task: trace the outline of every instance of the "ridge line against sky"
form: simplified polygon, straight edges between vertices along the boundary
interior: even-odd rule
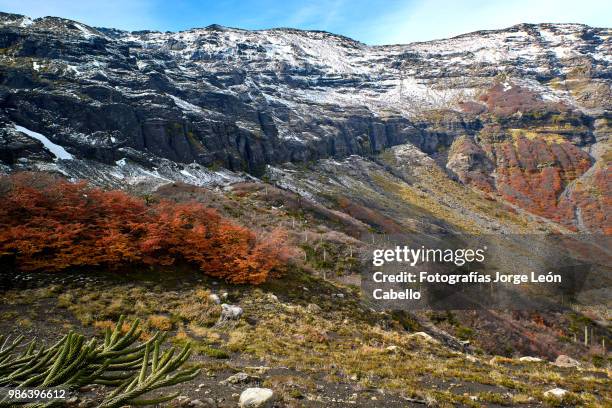
[[[206,0],[176,0],[172,1],[154,0],[19,0],[0,0],[0,11],[24,14],[31,17],[54,16],[69,18],[93,26],[135,30],[181,31],[214,24],[245,29],[260,29],[286,27],[313,30],[322,30],[341,35],[372,45],[405,43],[446,38],[474,31],[505,28],[520,23],[579,23],[597,27],[612,27],[612,0],[508,0],[504,1],[468,0],[390,0],[386,1],[342,0],[315,0],[307,1],[285,0],[263,0],[249,1],[227,0],[212,1]]]

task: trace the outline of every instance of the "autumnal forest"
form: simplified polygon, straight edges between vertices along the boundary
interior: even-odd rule
[[[225,218],[216,210],[196,202],[178,203],[166,200],[152,203],[121,191],[108,191],[80,182],[73,183],[57,176],[25,172],[0,177],[0,262],[5,265],[10,264],[17,270],[53,272],[95,267],[101,267],[113,270],[131,266],[151,266],[160,267],[186,263],[198,268],[205,274],[234,283],[260,284],[271,275],[281,273],[291,253],[284,244],[285,233],[279,229],[267,234],[258,234]]]

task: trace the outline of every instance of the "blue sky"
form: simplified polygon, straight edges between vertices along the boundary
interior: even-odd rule
[[[369,44],[381,44],[404,43],[442,38],[483,29],[503,28],[522,22],[578,22],[600,27],[612,27],[612,0],[401,0],[373,1],[353,0],[313,0],[309,1],[275,0],[242,1],[234,0],[17,0],[0,0],[0,10],[37,17],[49,15],[71,18],[95,26],[113,27],[130,30],[148,29],[177,31],[197,27],[202,27],[215,23],[228,26],[251,29],[278,27],[289,27],[324,30],[345,35]]]

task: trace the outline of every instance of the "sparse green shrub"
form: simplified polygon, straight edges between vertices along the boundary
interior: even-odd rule
[[[175,347],[160,351],[166,336],[158,333],[145,343],[137,345],[135,343],[142,333],[137,319],[124,333],[124,319],[122,315],[114,329],[106,328],[104,341],[100,345],[95,337],[86,342],[85,336],[71,331],[55,344],[49,347],[37,343],[35,339],[25,345],[23,335],[12,340],[0,334],[0,386],[16,388],[48,388],[52,387],[74,389],[93,384],[100,384],[115,388],[103,398],[99,408],[113,408],[126,405],[151,405],[174,399],[178,394],[157,396],[149,400],[138,399],[142,396],[154,390],[189,381],[199,374],[198,368],[180,369],[192,353],[189,343],[177,354]],[[17,405],[7,397],[0,401],[0,407],[9,407]],[[47,406],[44,404],[34,404],[34,406]]]

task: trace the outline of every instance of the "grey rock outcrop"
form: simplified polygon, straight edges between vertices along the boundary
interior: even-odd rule
[[[578,367],[580,366],[580,362],[566,355],[559,355],[553,364],[559,367]]]

